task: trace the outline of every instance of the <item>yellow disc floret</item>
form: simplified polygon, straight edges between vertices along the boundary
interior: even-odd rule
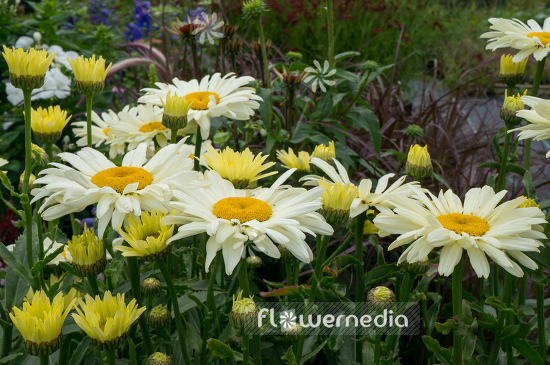
[[[174,225],[166,226],[161,224],[161,220],[165,215],[158,211],[153,211],[149,214],[148,212],[142,212],[140,220],[137,219],[131,214],[128,219],[129,225],[124,227],[124,231],[120,228],[116,230],[130,246],[116,246],[115,249],[121,251],[125,257],[139,257],[149,261],[154,261],[166,255],[170,246],[165,242],[173,236]]]
[[[12,321],[23,337],[27,351],[36,356],[41,355],[48,355],[56,351],[61,343],[62,329],[65,318],[71,310],[76,300],[72,299],[68,304],[64,302],[69,300],[63,296],[62,292],[58,293],[51,302],[45,291],[40,290],[34,293],[32,299],[28,302],[23,303],[23,309],[21,310],[15,306],[12,310],[14,312],[9,314]]]
[[[158,130],[161,131],[169,129],[163,125],[162,122],[151,122],[146,124],[145,124],[139,128],[139,131],[143,133],[146,133],[156,131]]]
[[[270,205],[261,200],[255,198],[241,197],[228,197],[220,200],[213,205],[213,214],[220,218],[228,220],[236,219],[241,223],[248,222],[254,220],[261,222],[268,220],[272,213],[272,209]]]
[[[457,234],[461,235],[462,233],[466,233],[470,236],[477,237],[483,236],[489,229],[489,224],[483,219],[473,215],[468,215],[460,213],[451,213],[449,214],[443,215],[436,217],[443,227],[449,230],[453,231]]]
[[[128,167],[124,166],[122,167],[115,167],[104,170],[97,173],[90,179],[92,183],[99,187],[109,186],[119,193],[123,193],[127,185],[138,182],[138,190],[142,189],[149,185],[153,182],[153,178],[151,174],[143,168],[135,167]]]
[[[202,91],[200,92],[195,92],[187,94],[185,97],[187,101],[192,103],[191,109],[198,110],[207,110],[210,102],[210,97],[213,96],[217,105],[219,102],[219,96],[217,93],[206,91]]]
[[[532,38],[537,37],[544,46],[548,45],[549,42],[550,44],[550,32],[531,32],[526,35],[527,37]]]
[[[248,148],[241,152],[236,152],[232,149],[228,147],[223,150],[218,152],[211,146],[207,144],[207,152],[204,156],[207,168],[215,171],[219,173],[221,177],[230,181],[234,184],[236,188],[246,188],[252,182],[277,173],[275,171],[263,174],[260,173],[276,164],[273,162],[268,162],[264,164],[264,162],[269,156],[262,156],[261,153],[254,155]]]

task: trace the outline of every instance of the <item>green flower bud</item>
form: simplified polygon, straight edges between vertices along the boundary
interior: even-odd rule
[[[404,269],[409,272],[417,275],[421,275],[427,272],[430,267],[430,262],[428,258],[427,257],[423,259],[413,263],[409,263],[408,261],[405,261],[401,264]]]
[[[383,286],[379,286],[372,289],[368,292],[367,298],[367,302],[379,309],[383,309],[388,307],[392,305],[395,301],[395,294],[388,288]]]
[[[162,286],[159,280],[153,277],[149,277],[149,278],[144,279],[141,284],[141,289],[142,293],[146,296],[157,295],[162,291]]]
[[[238,295],[236,301],[234,296],[233,299],[233,305],[232,310],[230,314],[230,321],[233,327],[238,330],[242,331],[253,328],[256,324],[258,311],[255,303],[252,297],[248,298],[242,298],[242,290]]]
[[[251,257],[247,257],[246,260],[248,267],[252,269],[256,269],[260,267],[262,264],[262,260],[260,257],[256,256],[249,256]]]
[[[147,360],[146,365],[171,365],[172,361],[170,357],[163,353],[159,352],[154,352]]]
[[[166,328],[170,325],[171,319],[171,315],[169,310],[161,305],[160,305],[152,309],[151,309],[147,317],[147,324],[153,328],[157,329],[162,328]]]

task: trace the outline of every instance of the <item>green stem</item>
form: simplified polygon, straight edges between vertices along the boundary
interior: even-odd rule
[[[171,142],[172,144],[176,144],[177,140],[177,133],[178,129],[176,128],[172,128],[171,131]]]
[[[116,358],[115,355],[115,350],[113,349],[111,350],[105,350],[108,364],[111,365],[115,365]]]
[[[357,216],[356,222],[355,243],[355,257],[359,263],[356,266],[356,302],[363,302],[365,294],[364,269],[363,245],[364,243],[364,229],[366,218],[366,211]],[[356,360],[359,364],[363,364],[363,342],[356,338]],[[377,363],[375,356],[375,363]]]
[[[194,163],[194,170],[199,172],[201,171],[200,164],[200,160],[201,156],[200,151],[201,153],[202,137],[200,127],[201,126],[197,126],[197,129],[195,141],[195,151],[194,158],[195,156]]]
[[[216,279],[216,276],[219,264],[220,255],[216,255],[211,265],[212,269],[211,268],[209,282],[207,292],[206,307],[211,311],[211,315],[215,324],[216,323],[217,317],[214,295],[214,290],[213,290]],[[205,322],[201,352],[201,359],[205,360],[206,356],[206,343],[209,337],[208,332],[210,328],[210,316],[205,312]]]
[[[326,266],[337,256],[346,249],[351,241],[354,237],[354,236],[350,234],[342,243],[337,249],[329,258],[325,260],[324,265],[325,266]]]
[[[286,279],[287,285],[292,285],[293,281],[294,281],[292,277],[292,262],[289,260],[283,260],[285,261],[284,263],[285,267]]]
[[[538,326],[537,332],[538,334],[538,351],[544,363],[546,363],[546,358],[547,352],[545,334],[545,326],[544,303],[544,283],[537,283],[536,286],[537,322]]]
[[[48,156],[50,162],[53,162],[53,152],[52,143],[50,142],[44,144],[44,149],[46,153]]]
[[[242,334],[243,342],[242,348],[243,352],[243,365],[248,365],[249,361],[249,335],[244,333]]]
[[[185,341],[185,334],[182,322],[182,320],[175,289],[170,272],[166,264],[163,260],[158,260],[157,262],[160,270],[164,278],[167,285],[168,290],[172,304],[173,311],[176,323],[178,333],[178,337],[182,354],[186,365],[190,365],[191,363],[188,356],[187,349]]]
[[[91,116],[93,100],[93,94],[88,94],[90,95],[86,95],[86,106],[87,126],[87,146],[91,148],[92,146],[92,123]]]
[[[3,326],[2,347],[1,356],[2,358],[8,356],[11,351],[12,340],[13,330],[13,323],[12,325],[10,321],[10,324],[4,327]],[[2,319],[7,319],[3,315]]]
[[[94,276],[89,276],[88,279],[89,284],[94,295],[94,297],[97,296],[101,295],[100,294],[97,282],[97,278]]]
[[[191,41],[190,46],[192,55],[193,63],[193,67],[194,75],[197,80],[200,78],[199,68],[199,64],[197,50],[196,43],[192,42]]]
[[[498,192],[504,189],[505,185],[506,175],[506,170],[508,159],[509,150],[511,138],[511,133],[508,133],[508,129],[509,128],[505,127],[505,134],[504,149],[502,154],[500,170],[498,177],[498,179],[496,191]]]
[[[344,116],[355,103],[359,97],[362,93],[367,84],[367,82],[369,78],[369,74],[365,74],[367,75],[364,75],[364,79],[360,85],[358,90],[356,94],[354,95],[350,101],[342,111],[338,113],[338,117]]]
[[[381,347],[381,334],[376,334],[375,337],[375,341],[374,360],[374,364],[378,364],[380,363]]]
[[[399,300],[403,302],[407,302],[409,299],[414,284],[415,274],[408,272],[404,275],[401,285],[399,289]]]
[[[238,273],[238,279],[240,288],[243,292],[243,297],[248,297],[251,295],[249,285],[247,270],[247,265],[246,260],[241,260],[240,267]]]
[[[267,55],[266,46],[263,28],[261,21],[261,17],[258,17],[256,23],[257,21],[257,24],[259,35],[261,47],[261,51],[262,57],[265,76],[266,86],[266,88],[270,89],[271,87],[271,82],[270,78],[268,62]]]
[[[40,365],[49,365],[49,356],[40,356]]]
[[[312,282],[311,290],[309,300],[309,302],[315,302],[316,294],[318,290],[318,286],[320,282],[322,267],[323,269],[324,258],[330,236],[318,236],[317,243],[317,256],[314,274],[314,279]]]
[[[531,91],[531,96],[537,96],[546,60],[546,58],[541,59],[543,60],[538,61],[536,70]],[[530,167],[531,139],[527,139],[525,144],[524,157],[524,165],[525,169],[529,171]]]
[[[141,289],[140,284],[140,274],[138,260],[136,257],[127,257],[130,280],[132,294],[138,303],[140,307],[142,303]],[[141,316],[137,319],[142,333],[145,346],[146,352],[149,357],[153,352],[153,347],[150,336],[148,327],[145,316]],[[149,305],[148,310],[152,309]]]
[[[333,5],[333,0],[327,0],[326,5],[327,3],[327,13],[328,47],[328,53],[329,63],[330,67],[334,67],[335,62],[334,57],[334,28]]]
[[[257,365],[262,365],[261,342],[261,337],[258,335],[253,335],[253,344],[254,364]]]
[[[456,316],[462,314],[462,292],[463,270],[463,261],[461,260],[455,267],[453,272],[452,279],[452,298],[453,316]],[[455,330],[453,333],[453,365],[463,365],[462,354],[462,336]]]
[[[497,319],[497,328],[495,334],[495,338],[492,347],[489,359],[487,363],[489,365],[493,365],[497,364],[498,359],[498,355],[500,348],[500,334],[502,330],[504,324],[505,316],[504,311],[499,311]],[[511,301],[513,282],[512,275],[505,271],[505,276],[502,297],[504,302],[508,306]]]
[[[32,166],[31,118],[31,99],[32,89],[24,89],[23,92],[24,97],[25,123],[25,170],[23,183],[22,196],[21,198],[24,209],[25,217],[26,239],[26,251],[27,261],[29,269],[33,267],[34,261],[33,261],[32,238],[32,208],[30,203],[29,190],[29,182]],[[33,289],[38,290],[38,283],[36,283]]]
[[[251,295],[247,271],[247,265],[246,260],[241,260],[238,276],[239,284],[240,288],[243,292],[243,297],[248,297]],[[254,365],[261,365],[262,361],[261,356],[261,340],[260,336],[252,336],[253,343],[254,359]],[[247,344],[245,349],[248,353],[248,335],[243,332],[243,346],[245,341],[245,336]]]

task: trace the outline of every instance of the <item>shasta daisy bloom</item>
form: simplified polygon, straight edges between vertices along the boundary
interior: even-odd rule
[[[283,163],[283,167],[289,169],[296,168],[298,172],[302,172],[305,173],[310,172],[310,166],[309,162],[311,157],[308,152],[304,151],[300,151],[298,155],[295,154],[292,148],[289,148],[288,152],[281,150],[277,150],[277,158]]]
[[[71,116],[67,117],[67,112],[61,109],[58,104],[56,107],[50,106],[46,109],[39,107],[36,110],[31,108],[31,127],[38,141],[45,143],[52,143],[56,141],[60,138],[63,129],[70,120]]]
[[[130,327],[146,309],[146,307],[139,308],[135,299],[133,299],[127,304],[125,304],[125,295],[119,293],[114,297],[110,291],[106,291],[103,300],[98,296],[94,298],[87,294],[84,300],[78,299],[79,307],[75,307],[78,314],[71,314],[76,323],[91,339],[93,344],[102,350],[109,350],[118,348],[125,340],[128,334]]]
[[[537,61],[539,61],[546,57],[550,49],[550,18],[546,19],[542,28],[535,20],[531,19],[526,24],[516,19],[491,18],[489,21],[492,25],[490,27],[493,31],[482,34],[480,38],[489,38],[486,49],[493,50],[509,47],[520,50],[513,58],[513,62],[520,62],[527,58],[532,54]]]
[[[350,216],[353,218],[369,209],[375,208],[380,212],[386,212],[391,213],[392,205],[392,197],[397,195],[405,197],[411,196],[413,192],[408,186],[418,186],[417,182],[404,183],[406,176],[401,177],[388,187],[389,180],[396,175],[392,173],[383,176],[379,179],[374,192],[371,192],[374,182],[370,179],[362,179],[359,184],[356,197],[352,203],[350,209]],[[310,162],[324,172],[331,181],[337,183],[354,185],[350,180],[345,168],[337,159],[332,159],[337,169],[320,159],[312,157]],[[299,180],[306,181],[303,185],[318,185],[321,177],[316,175],[308,175]]]
[[[133,215],[128,218],[129,224],[122,229],[118,228],[117,231],[128,244],[130,246],[116,246],[115,249],[122,252],[123,256],[128,257],[140,257],[144,260],[149,261],[155,261],[158,259],[162,259],[168,254],[171,245],[167,244],[167,240],[172,237],[174,229],[173,225],[168,226],[161,224],[161,220],[165,215],[158,211],[152,211],[151,214],[144,212],[142,213],[139,221]]]
[[[30,90],[40,88],[44,83],[44,79],[47,71],[56,53],[48,55],[46,50],[36,50],[33,48],[27,51],[20,48],[10,48],[3,46],[4,51],[2,54],[8,65],[11,84],[17,88]]]
[[[507,133],[511,133],[515,131],[521,131],[518,136],[519,140],[528,139],[532,139],[536,141],[545,140],[550,138],[550,100],[546,100],[534,97],[526,96],[522,96],[521,101],[526,105],[530,106],[532,108],[528,110],[523,109],[516,112],[516,116],[519,118],[523,118],[531,123],[511,130]],[[550,157],[550,150],[546,155],[547,158]]]
[[[254,88],[245,86],[256,80],[250,76],[235,77],[233,73],[228,74],[223,77],[218,73],[211,76],[207,75],[200,82],[194,79],[188,82],[173,78],[173,84],[156,83],[158,89],[148,88],[142,90],[148,93],[139,98],[138,102],[161,106],[165,102],[169,92],[178,96],[185,97],[188,101],[193,103],[188,114],[188,123],[196,125],[200,128],[202,139],[207,139],[210,133],[210,118],[221,116],[238,120],[248,120],[259,107],[258,101],[263,100],[255,92]]]
[[[335,146],[333,141],[331,141],[328,146],[324,145],[325,144],[317,145],[312,153],[312,157],[315,157],[320,159],[324,161],[330,161],[336,157]]]
[[[111,131],[112,127],[120,122],[118,116],[113,110],[109,110],[100,115],[93,111],[91,112],[92,128],[92,143],[95,147],[99,147],[114,137],[113,133]],[[87,121],[77,121],[72,123],[74,136],[79,137],[76,143],[78,147],[85,147],[87,144]],[[125,143],[123,142],[109,144],[111,148],[110,153],[110,158],[115,158],[117,155],[124,154],[125,150]],[[130,106],[126,106],[122,111],[127,111]]]
[[[323,187],[325,191],[322,196],[322,205],[321,214],[324,216],[328,223],[335,227],[339,226],[350,220],[350,208],[352,203],[357,195],[357,187],[349,183],[348,184],[334,183],[328,182],[325,178],[319,180],[319,186]]]
[[[106,143],[116,145],[127,144],[128,151],[134,149],[141,143],[147,143],[149,150],[149,154],[153,155],[155,148],[155,142],[161,147],[166,146],[170,140],[171,136],[171,130],[162,124],[163,116],[163,111],[160,107],[149,105],[138,105],[137,107],[127,108],[118,113],[118,123],[114,123],[110,129],[109,134],[113,134],[113,138],[109,139]],[[190,133],[190,130],[183,130],[182,133]]]
[[[546,238],[540,225],[546,223],[544,215],[538,207],[517,208],[527,200],[522,197],[500,204],[499,203],[506,194],[506,190],[496,193],[490,186],[468,190],[463,203],[450,189],[446,192],[441,191],[437,197],[430,193],[429,197],[418,189],[414,187],[416,200],[395,196],[392,202],[395,206],[394,213],[381,213],[373,221],[379,229],[379,235],[399,234],[398,238],[389,246],[390,250],[405,245],[410,244],[400,257],[398,264],[405,261],[412,263],[422,260],[434,249],[441,247],[439,263],[439,274],[449,276],[461,259],[463,250],[468,254],[472,267],[478,276],[488,278],[490,271],[487,256],[513,275],[519,277],[523,276],[523,270],[513,259],[532,270],[537,268],[537,264],[522,252],[537,251],[542,244],[538,240]]]
[[[274,162],[263,163],[270,155],[261,156],[261,153],[255,155],[247,148],[242,152],[237,152],[227,146],[223,151],[216,151],[211,145],[207,145],[207,152],[203,157],[204,163],[208,169],[216,171],[221,177],[230,181],[234,184],[236,188],[245,188],[250,184],[260,179],[277,173],[276,171],[264,173],[263,172],[273,166]]]
[[[43,186],[32,191],[35,196],[32,202],[46,198],[40,209],[43,219],[50,221],[71,213],[81,211],[91,204],[97,203],[96,217],[99,217],[98,234],[101,239],[109,222],[111,222],[113,228],[121,226],[130,213],[140,217],[142,210],[150,211],[156,209],[166,212],[165,203],[170,199],[173,190],[183,189],[194,182],[199,176],[197,172],[192,171],[193,163],[183,145],[184,139],[179,143],[169,145],[161,149],[148,161],[146,157],[147,145],[143,143],[125,155],[122,161],[122,166],[117,166],[102,154],[91,148],[85,148],[75,154],[71,153],[62,153],[58,155],[73,167],[52,162],[53,167],[40,172],[42,176],[34,182]]]
[[[74,305],[76,298],[74,298],[70,302],[60,291],[51,302],[46,293],[42,290],[35,292],[30,302],[24,302],[22,311],[18,307],[13,307],[12,311],[9,315],[13,323],[17,328],[23,337],[25,349],[32,355],[39,356],[46,356],[51,354],[57,350],[60,346],[62,341],[62,328],[66,317]],[[64,301],[68,300],[68,304]]]
[[[168,242],[206,232],[210,237],[207,242],[206,269],[208,267],[218,251],[222,249],[227,275],[231,274],[245,252],[245,243],[250,239],[259,250],[274,258],[280,258],[280,253],[275,243],[285,247],[296,257],[303,262],[310,262],[313,258],[311,250],[305,241],[305,233],[331,235],[334,231],[316,211],[322,207],[321,196],[325,190],[320,186],[309,190],[281,186],[294,170],[289,170],[284,174],[269,188],[261,188],[253,190],[237,190],[229,181],[225,180],[215,171],[207,171],[204,178],[211,184],[197,189],[173,192],[176,202],[170,205],[178,211],[175,216],[169,216],[163,219],[163,224],[182,224],[177,233]]]

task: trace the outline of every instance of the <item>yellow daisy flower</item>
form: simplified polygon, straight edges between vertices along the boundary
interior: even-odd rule
[[[310,166],[309,162],[310,160],[310,156],[308,152],[304,151],[300,151],[298,155],[295,154],[292,148],[289,148],[288,152],[281,150],[277,151],[277,158],[283,163],[283,167],[289,169],[296,168],[298,172],[310,172]]]
[[[85,95],[96,94],[102,91],[104,86],[106,76],[112,64],[112,63],[105,67],[105,60],[101,56],[96,60],[94,55],[90,58],[86,58],[83,56],[78,57],[71,60],[67,59],[72,69],[75,76],[78,91]]]
[[[102,350],[109,350],[117,348],[124,342],[131,326],[147,308],[145,307],[139,308],[135,299],[132,299],[129,304],[125,304],[125,295],[118,293],[115,298],[110,291],[106,291],[102,301],[98,295],[94,298],[86,294],[85,301],[78,299],[80,309],[76,307],[77,314],[71,314],[76,323],[91,339],[93,344]]]
[[[47,50],[36,50],[33,48],[27,51],[16,47],[9,48],[3,45],[4,52],[2,53],[8,65],[10,74],[10,80],[13,86],[17,88],[30,90],[40,88],[44,83],[44,77],[55,55],[56,54],[52,52],[48,57]]]
[[[50,105],[47,109],[39,107],[36,110],[31,108],[31,127],[38,141],[45,143],[52,143],[58,140],[61,136],[63,128],[65,127],[71,118],[71,116],[67,117],[67,111],[61,109],[59,105],[54,107]]]
[[[84,232],[78,236],[73,236],[72,240],[68,242],[68,250],[72,257],[72,264],[77,274],[88,277],[92,276],[95,277],[104,270],[106,263],[106,257],[103,242],[94,232],[85,227]]]
[[[23,303],[23,309],[21,310],[15,306],[12,310],[14,312],[9,314],[12,321],[23,337],[25,349],[31,354],[37,356],[46,356],[51,354],[57,350],[60,346],[62,341],[62,329],[64,321],[69,312],[72,308],[76,300],[74,297],[66,306],[67,297],[64,297],[62,292],[58,293],[51,302],[46,293],[42,290],[35,293],[30,301]]]

